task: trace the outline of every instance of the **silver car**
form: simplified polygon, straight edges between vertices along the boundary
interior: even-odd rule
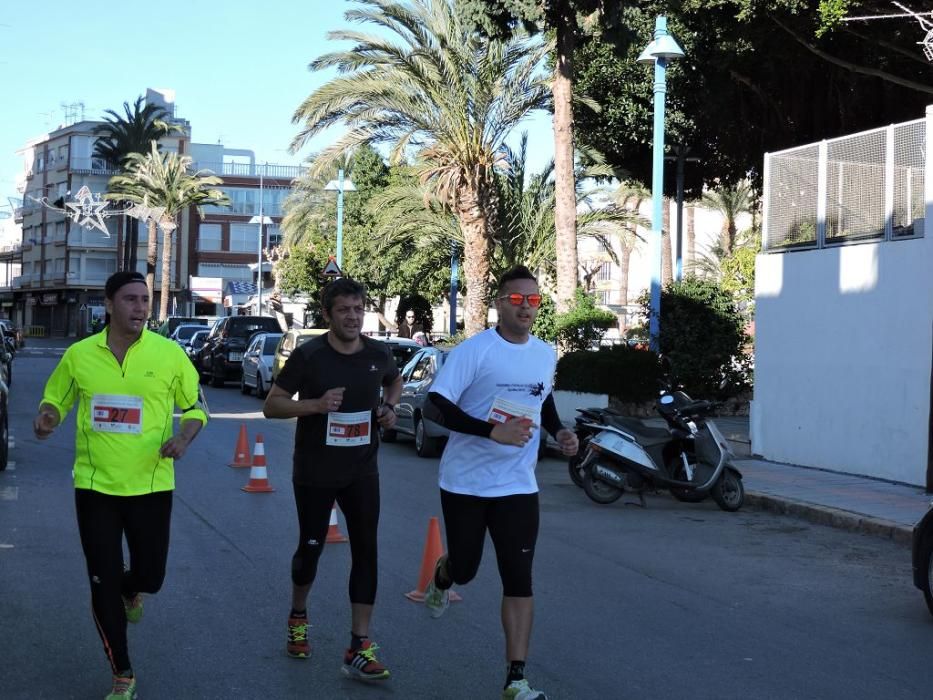
[[[240,386],[242,394],[249,394],[254,388],[258,398],[265,398],[272,384],[272,367],[277,345],[282,337],[282,333],[261,332],[254,335],[250,340],[243,357]]]
[[[382,439],[386,442],[394,442],[398,433],[413,436],[417,453],[420,457],[433,457],[439,454],[449,434],[448,429],[426,417],[425,406],[431,386],[447,355],[447,351],[434,347],[426,347],[415,353],[403,368],[401,373],[403,384],[400,400],[396,408],[397,420],[394,430],[382,432]]]

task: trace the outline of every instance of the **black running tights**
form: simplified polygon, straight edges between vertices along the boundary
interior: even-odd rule
[[[172,490],[137,496],[113,496],[86,489],[75,489],[77,523],[90,581],[93,616],[114,674],[131,669],[127,645],[126,616],[121,596],[131,596],[139,592],[154,593],[160,589],[164,579],[169,542]],[[130,568],[124,572],[123,541],[125,535],[129,556]]]
[[[316,487],[293,484],[299,524],[299,542],[293,557],[291,575],[293,583],[298,586],[310,585],[314,580],[328,530],[333,505],[335,501],[344,515],[351,549],[351,570],[349,580],[349,596],[351,603],[372,605],[375,600],[377,585],[377,533],[380,505],[378,473],[360,476],[345,488]]]

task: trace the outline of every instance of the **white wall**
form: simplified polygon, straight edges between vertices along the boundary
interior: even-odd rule
[[[933,354],[933,236],[921,239],[884,242],[818,250],[759,255],[756,264],[756,356],[752,450],[768,459],[921,485],[926,483],[930,412],[931,365]]]

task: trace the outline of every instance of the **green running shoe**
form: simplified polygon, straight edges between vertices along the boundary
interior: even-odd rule
[[[142,595],[138,593],[130,598],[124,597],[122,598],[127,620],[130,623],[135,624],[141,621],[143,614],[143,602]]]
[[[449,606],[449,590],[439,588],[435,582],[438,570],[446,564],[447,558],[446,554],[438,558],[435,567],[434,572],[427,585],[425,591],[424,603],[431,617],[436,619],[442,616]]]
[[[375,653],[379,646],[366,639],[359,650],[346,649],[342,669],[343,673],[351,678],[362,681],[381,681],[389,678],[390,674],[387,668],[375,658]]]
[[[526,679],[511,682],[503,691],[502,696],[502,700],[547,700],[546,694],[540,691],[532,689]]]
[[[135,700],[137,697],[135,676],[133,677],[113,676],[113,683],[111,692],[105,698],[105,700]]]

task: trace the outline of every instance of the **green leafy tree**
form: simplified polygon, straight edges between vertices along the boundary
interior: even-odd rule
[[[740,308],[744,309],[746,316],[753,316],[755,293],[755,265],[756,257],[761,248],[760,231],[753,231],[747,244],[736,248],[733,253],[721,262],[722,288],[733,295]]]
[[[110,181],[108,198],[121,199],[158,210],[157,216],[148,216],[149,249],[146,279],[150,295],[150,316],[153,293],[157,246],[157,224],[163,230],[163,246],[159,317],[162,321],[167,317],[170,291],[172,251],[172,233],[177,227],[178,214],[194,206],[201,215],[201,205],[229,205],[230,201],[226,194],[217,188],[224,182],[206,170],[192,171],[192,160],[189,156],[159,152],[156,142],[152,140],[149,154],[131,153],[125,162],[126,174],[113,176]]]
[[[532,334],[545,341],[551,343],[557,343],[558,339],[558,335],[556,305],[550,295],[544,294],[534,323],[531,330]]]
[[[700,196],[703,186],[736,184],[750,175],[759,186],[764,153],[922,116],[933,90],[930,68],[915,44],[924,37],[917,23],[912,20],[833,24],[830,32],[820,13],[820,0],[723,0],[712,3],[702,0],[671,3],[655,0],[621,3],[617,23],[603,26],[602,34],[582,37],[575,56],[577,71],[574,86],[577,96],[598,96],[601,110],[579,110],[576,121],[580,143],[604,153],[610,165],[627,168],[633,178],[647,185],[651,182],[652,96],[651,69],[634,60],[650,40],[656,15],[663,13],[686,56],[669,64],[665,143],[671,148],[684,147],[700,161],[685,168],[687,198]],[[846,12],[865,14],[871,3],[846,2]],[[675,194],[673,168],[666,168],[665,194]]]
[[[338,74],[313,92],[297,109],[293,120],[303,126],[291,146],[296,149],[333,124],[345,123],[349,130],[315,159],[316,169],[324,169],[364,144],[390,144],[391,162],[398,162],[409,149],[418,151],[419,177],[456,216],[465,239],[463,267],[466,284],[465,321],[468,335],[485,329],[488,306],[489,264],[493,234],[491,222],[494,170],[501,166],[503,145],[511,130],[533,111],[548,103],[549,85],[539,70],[546,50],[539,42],[517,38],[504,41],[485,39],[460,20],[450,0],[415,0],[405,3],[386,0],[361,0],[360,7],[346,12],[347,21],[379,26],[380,35],[348,30],[330,32],[329,39],[353,42],[354,47],[325,54],[311,63],[311,70],[338,69]]]
[[[671,283],[662,290],[659,345],[661,352],[671,360],[676,380],[683,384],[686,392],[697,398],[722,395],[721,383],[726,380],[726,392],[738,393],[748,386],[750,361],[747,353],[748,337],[745,332],[745,320],[737,308],[734,296],[714,281],[687,277],[683,281]],[[639,299],[646,319],[650,314],[650,296],[647,292]]]
[[[151,104],[143,104],[144,100],[143,96],[138,96],[131,108],[128,102],[123,102],[124,116],[113,110],[105,110],[104,123],[96,127],[94,131],[98,138],[94,146],[94,156],[104,159],[111,167],[124,172],[132,154],[146,155],[149,151],[151,142],[157,142],[164,136],[174,133],[184,133],[184,128],[167,120],[171,115],[162,106]],[[126,233],[123,255],[122,268],[135,270],[138,239],[138,223],[124,216],[124,229]],[[151,239],[149,245],[154,245]]]

